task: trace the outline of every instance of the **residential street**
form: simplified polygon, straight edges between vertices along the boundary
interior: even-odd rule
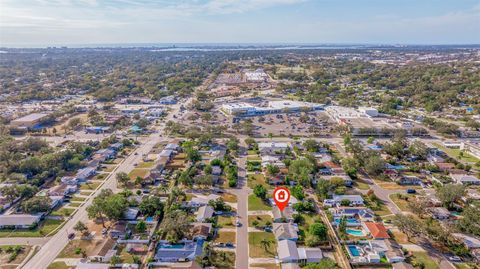
[[[33,268],[47,268],[49,264],[53,261],[68,243],[68,234],[74,231],[73,228],[78,221],[87,222],[88,220],[88,215],[86,209],[92,202],[93,198],[97,196],[103,189],[110,189],[116,192],[118,191],[116,177],[116,173],[121,172],[125,172],[127,173],[134,169],[134,164],[139,162],[144,154],[149,153],[156,144],[162,141],[168,141],[168,137],[163,137],[163,132],[164,124],[162,123],[157,132],[155,132],[148,136],[145,140],[139,139],[141,144],[129,155],[120,163],[116,167],[94,193],[85,202],[71,218],[55,235],[51,237],[49,241],[45,243],[37,254],[25,264],[22,268],[28,269]],[[165,120],[165,122],[171,119],[171,115],[178,113],[179,105],[177,105],[174,110]]]
[[[241,137],[241,144],[240,157],[238,160],[238,188],[232,191],[237,197],[237,215],[242,225],[239,227],[237,227],[236,238],[236,268],[248,268],[249,266],[248,232],[248,196],[251,192],[247,185],[246,170],[246,146],[243,139]]]

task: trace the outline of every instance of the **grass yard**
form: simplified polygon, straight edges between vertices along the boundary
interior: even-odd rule
[[[50,264],[47,268],[48,269],[67,269],[69,268],[66,264],[65,262],[54,262]]]
[[[51,212],[51,214],[49,215],[56,216],[63,216],[67,217],[71,215],[74,211],[74,209],[68,208],[61,208]]]
[[[82,252],[85,251],[86,256],[94,255],[98,249],[102,247],[103,245],[103,240],[85,240],[75,239],[68,242],[68,243],[65,247],[60,253],[57,258],[82,258],[83,256]]]
[[[266,181],[264,175],[262,174],[249,174],[247,177],[248,181],[247,183],[248,187],[252,188],[252,189],[257,185],[262,185],[266,188],[268,189],[272,188]]]
[[[253,232],[249,234],[249,253],[251,258],[274,258],[276,255],[276,251],[277,245],[276,240],[273,233],[261,232]],[[264,246],[261,242],[266,239],[269,244]]]
[[[234,217],[232,216],[218,216],[217,223],[220,227],[234,227]]]
[[[475,267],[475,264],[461,263],[454,263],[455,267],[458,269],[474,269],[479,267]]]
[[[402,232],[395,228],[396,229],[390,229],[390,230],[394,237],[396,242],[398,242],[400,244],[409,244],[408,237]]]
[[[90,182],[80,185],[80,190],[96,190],[96,188],[102,183],[98,182]]]
[[[254,223],[255,221],[258,223],[257,226],[263,226],[272,225],[273,220],[271,216],[269,215],[252,215],[248,216],[248,223],[249,227],[255,227]]]
[[[69,207],[73,207],[76,208],[81,206],[82,202],[72,202],[68,204]]]
[[[437,147],[446,153],[451,157],[461,161],[474,164],[480,161],[480,159],[477,158],[473,156],[466,152],[463,153],[463,157],[461,157],[459,156],[460,152],[463,152],[459,149],[457,149],[447,148],[442,145],[437,143],[433,143],[433,145]]]
[[[257,152],[258,151],[252,150],[248,150],[247,153],[249,155],[258,155]]]
[[[237,196],[233,194],[229,193],[223,193],[221,196],[225,202],[234,203],[238,202],[237,201]]]
[[[2,245],[4,246],[0,246],[0,268],[16,268],[16,266],[8,267],[2,267],[3,264],[20,264],[27,256],[31,249],[31,246],[24,246],[18,245],[20,246],[12,245],[8,246],[6,245]],[[15,256],[13,249],[15,247],[21,247],[21,248]]]
[[[214,268],[223,269],[227,269],[236,267],[235,266],[235,254],[234,252],[226,251],[215,251],[211,254],[212,256],[212,260],[214,264]]]
[[[248,209],[249,211],[262,210],[270,210],[273,208],[264,201],[253,194],[250,194],[248,198]]]
[[[236,233],[234,232],[226,231],[222,231],[220,230],[214,240],[215,243],[235,243],[236,241]]]
[[[153,167],[155,163],[152,161],[148,162],[140,162],[137,166],[137,168],[151,168]]]
[[[353,185],[354,187],[359,189],[362,190],[368,190],[370,189],[369,185],[365,182],[361,180],[358,179],[353,181],[354,182]]]
[[[407,201],[403,199],[399,198],[397,194],[392,194],[388,197],[403,211],[410,211],[410,210],[408,206],[409,201]],[[414,199],[414,197],[415,196],[411,195],[406,196],[410,199]],[[402,196],[405,196],[407,194],[402,194]]]
[[[440,269],[440,268],[437,264],[439,263],[436,261],[425,252],[413,252],[412,263],[412,264],[417,263],[423,263],[424,265],[423,269]],[[418,268],[422,268],[420,267],[415,267]]]
[[[253,268],[271,269],[279,269],[282,268],[275,263],[269,263],[261,264],[255,263],[257,264],[250,264],[250,267]]]
[[[10,230],[1,230],[0,233],[0,238],[11,237],[42,237],[48,234],[53,231],[60,226],[63,222],[63,220],[56,220],[48,219],[40,223],[40,225],[33,229]]]
[[[247,160],[250,161],[261,161],[261,157],[257,155],[250,155],[252,156],[247,156]]]
[[[70,201],[77,202],[83,202],[88,198],[84,197],[75,196],[71,198]]]
[[[93,191],[83,190],[85,191],[81,191],[80,194],[80,195],[87,196],[88,196],[93,193]]]
[[[143,178],[148,174],[149,170],[149,169],[134,168],[128,175],[133,180],[135,180],[138,176]]]

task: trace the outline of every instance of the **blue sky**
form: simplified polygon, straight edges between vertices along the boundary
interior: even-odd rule
[[[82,0],[0,0],[0,42],[2,46],[16,45],[20,46],[119,43],[377,43],[400,44],[480,44],[480,0],[474,0],[274,0]]]

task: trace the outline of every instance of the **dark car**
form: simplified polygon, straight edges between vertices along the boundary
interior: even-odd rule
[[[74,233],[70,233],[69,235],[68,233],[68,239],[71,240],[75,238],[75,234]]]
[[[416,190],[414,189],[407,189],[406,193],[407,192],[409,194],[415,194],[416,192]]]

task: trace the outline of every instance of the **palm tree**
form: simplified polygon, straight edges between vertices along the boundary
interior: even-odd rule
[[[260,243],[263,248],[267,253],[268,251],[268,250],[271,244],[271,241],[265,238],[261,240]]]

